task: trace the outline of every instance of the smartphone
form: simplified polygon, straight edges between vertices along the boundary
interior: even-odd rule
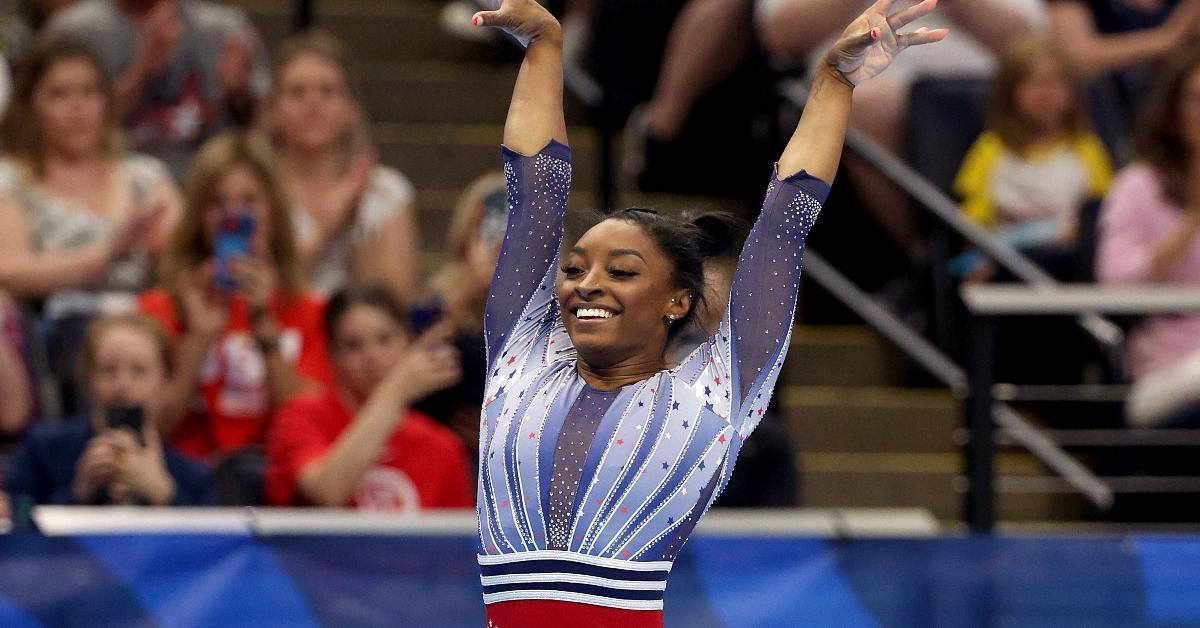
[[[215,265],[214,280],[218,288],[226,290],[234,290],[239,286],[231,271],[231,265],[236,259],[248,257],[251,252],[251,242],[255,229],[253,217],[246,211],[237,210],[225,212],[219,221],[214,245]]]
[[[419,335],[435,324],[442,317],[441,305],[435,301],[430,302],[414,308],[410,312],[410,320],[414,334]]]
[[[127,429],[133,432],[140,444],[142,438],[144,419],[144,409],[140,406],[112,405],[105,408],[105,418],[109,429]]]
[[[480,230],[480,236],[482,240],[493,243],[502,241],[506,230],[508,217],[507,192],[502,189],[487,194],[483,199],[484,213]]]

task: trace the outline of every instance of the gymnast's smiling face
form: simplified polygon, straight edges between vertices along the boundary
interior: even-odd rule
[[[563,257],[557,293],[564,324],[582,362],[592,369],[635,368],[661,369],[672,318],[683,319],[691,306],[691,295],[676,285],[674,263],[639,225],[623,220],[607,219],[588,230]]]

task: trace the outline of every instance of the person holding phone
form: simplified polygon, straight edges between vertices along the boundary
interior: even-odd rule
[[[433,508],[468,508],[473,498],[466,452],[451,432],[411,406],[430,393],[455,384],[461,376],[458,353],[451,343],[454,329],[448,322],[436,324],[414,339],[407,325],[407,314],[385,287],[370,285],[345,289],[331,297],[324,318],[336,372],[336,385],[322,395],[298,396],[279,409],[268,443],[267,495],[270,503],[281,506],[310,505],[404,512]]]
[[[286,40],[277,49],[272,86],[267,103],[267,126],[279,153],[286,188],[293,198],[299,252],[312,288],[327,297],[349,283],[378,283],[387,286],[401,302],[412,303],[419,275],[419,238],[415,217],[415,188],[400,172],[380,164],[366,131],[365,113],[351,85],[348,53],[341,42],[324,31],[309,31]]]
[[[139,308],[160,321],[179,345],[179,366],[168,384],[159,428],[186,454],[207,459],[263,445],[273,411],[296,392],[314,392],[332,380],[321,325],[323,301],[305,288],[300,276],[287,199],[268,140],[252,134],[229,134],[216,137],[202,148],[194,162],[185,189],[185,211],[172,236],[164,262],[162,287],[140,295]]]
[[[176,365],[172,343],[158,322],[139,314],[119,314],[99,319],[90,326],[82,351],[82,362],[93,409],[89,414],[64,421],[39,421],[32,423],[14,453],[4,487],[13,502],[41,504],[209,505],[215,501],[211,472],[203,464],[190,460],[163,442],[156,424],[161,406],[159,398]]]
[[[446,238],[446,248],[451,258],[431,280],[431,296],[412,311],[413,326],[418,333],[438,321],[445,321],[455,330],[454,343],[460,353],[463,375],[455,386],[433,393],[416,407],[455,432],[473,457],[478,449],[478,409],[482,401],[487,369],[483,336],[483,312],[507,223],[507,196],[504,176],[500,171],[481,176],[471,183],[459,198]]]

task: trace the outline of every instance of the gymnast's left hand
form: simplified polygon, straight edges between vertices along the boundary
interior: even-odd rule
[[[889,15],[897,0],[878,0],[848,26],[826,57],[826,64],[851,85],[857,85],[877,75],[887,68],[901,51],[910,46],[932,43],[942,40],[950,30],[943,28],[931,30],[923,27],[910,33],[899,34],[899,29],[913,21],[928,14],[936,8],[938,0],[925,0],[911,7]]]

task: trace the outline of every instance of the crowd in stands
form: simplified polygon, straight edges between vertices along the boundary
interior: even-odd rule
[[[402,174],[380,163],[344,45],[319,30],[296,35],[269,51],[239,9],[197,0],[80,0],[45,3],[36,36],[0,36],[12,73],[0,130],[0,429],[12,452],[0,493],[0,519],[35,504],[271,504],[406,510],[471,506],[485,365],[481,316],[506,226],[507,206],[503,174],[486,173],[464,190],[444,242],[449,262],[431,278],[421,275],[416,189]],[[856,91],[853,124],[884,148],[904,158],[913,84],[934,76],[988,80],[992,94],[981,132],[963,157],[951,190],[969,215],[1064,280],[1094,276],[1111,284],[1197,284],[1200,269],[1200,0],[943,0],[931,23],[951,22],[957,42],[905,57],[880,80]],[[842,0],[611,1],[566,3],[574,24],[590,22],[589,52],[581,57],[604,85],[606,118],[626,127],[628,172],[647,191],[760,192],[763,168],[753,160],[713,172],[711,142],[772,142],[750,130],[781,114],[777,94],[737,92],[747,81],[805,75],[829,39],[867,3]],[[1132,425],[1200,425],[1200,318],[1176,317],[1141,321],[1127,340]],[[925,235],[907,197],[865,161],[849,154],[845,171],[867,213],[914,264],[925,260]],[[794,505],[794,461],[777,421],[767,421],[751,446],[763,452],[729,491],[738,505]],[[997,280],[996,268],[980,254],[964,249],[949,269],[964,281]],[[721,267],[709,273],[719,303]],[[619,24],[646,32],[622,38]],[[1099,219],[1080,212],[1100,202]]]

